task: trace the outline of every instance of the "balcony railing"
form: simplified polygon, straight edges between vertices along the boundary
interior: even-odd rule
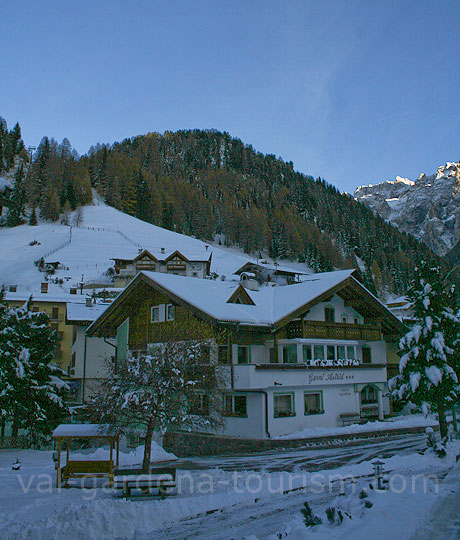
[[[347,340],[379,341],[381,338],[381,331],[378,325],[364,324],[360,325],[344,323],[330,323],[319,321],[306,321],[298,320],[290,322],[287,328],[287,336],[289,339],[300,338],[340,339]]]

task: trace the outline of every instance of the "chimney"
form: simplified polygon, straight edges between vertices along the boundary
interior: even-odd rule
[[[205,250],[208,251],[209,245],[205,245]]]
[[[242,286],[246,289],[254,291],[258,291],[259,289],[259,284],[254,273],[248,272],[242,272],[240,276],[240,282]]]
[[[87,297],[86,300],[86,307],[92,307],[92,301],[91,297]]]
[[[41,285],[41,293],[45,294],[48,293],[48,282],[42,282]]]
[[[165,254],[165,248],[163,247],[161,247],[160,250],[162,254]]]

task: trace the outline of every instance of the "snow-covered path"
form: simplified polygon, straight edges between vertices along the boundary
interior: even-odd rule
[[[274,472],[279,471],[291,472],[312,471],[336,468],[347,463],[360,463],[378,456],[382,458],[397,454],[404,455],[422,450],[426,447],[426,434],[412,434],[410,435],[399,435],[379,440],[371,439],[358,440],[347,442],[339,441],[335,444],[324,447],[317,447],[274,451],[242,456],[229,456],[207,457],[177,460],[180,468],[193,469],[208,469],[217,468],[228,471],[241,471],[245,470]]]
[[[146,534],[145,540],[185,540],[193,538],[205,540],[238,540],[246,537],[253,523],[257,538],[261,539],[278,532],[280,525],[299,516],[303,503],[307,500],[313,506],[324,506],[336,497],[340,490],[340,482],[330,483],[325,492],[316,493],[300,490],[247,504],[239,504],[227,509],[180,522],[151,534]],[[426,448],[426,436],[418,434],[400,436],[382,441],[366,441],[330,448],[305,449],[285,452],[275,454],[271,453],[240,457],[194,459],[193,462],[207,468],[218,467],[225,470],[236,471],[248,470],[259,471],[287,471],[295,473],[331,470],[347,464],[357,465],[374,458],[385,458],[408,455]]]
[[[432,508],[430,513],[425,522],[415,533],[411,540],[458,540],[460,537],[460,466],[450,474],[444,480],[447,493],[438,500]]]

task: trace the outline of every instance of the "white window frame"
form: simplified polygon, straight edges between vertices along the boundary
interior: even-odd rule
[[[166,304],[165,313],[165,320],[168,321],[172,321],[174,320],[175,312],[175,308],[174,304]],[[172,310],[172,317],[170,317],[170,312],[169,314],[170,307]]]
[[[160,305],[155,305],[157,306],[151,306],[151,323],[156,323],[160,322]],[[155,319],[153,314],[155,309],[157,312],[157,318]]]
[[[304,405],[304,415],[307,416],[311,416],[320,414],[324,414],[323,392],[322,390],[317,390],[319,391],[304,391],[303,395]],[[305,397],[308,395],[319,395],[320,408],[321,409],[317,412],[310,413],[306,411],[305,402]]]

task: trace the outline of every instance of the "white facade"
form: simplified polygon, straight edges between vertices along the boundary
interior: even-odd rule
[[[246,415],[227,417],[224,434],[245,437],[272,437],[288,434],[311,427],[334,427],[343,425],[343,420],[339,415],[355,413],[361,416],[369,415],[381,419],[389,412],[388,397],[384,396],[387,389],[385,342],[381,341],[363,344],[372,347],[372,362],[364,365],[361,360],[357,360],[354,366],[311,367],[300,362],[296,364],[269,364],[271,342],[267,342],[266,346],[255,345],[249,346],[250,364],[238,364],[238,345],[232,345],[232,365],[224,367],[229,393],[247,397]],[[334,340],[283,340],[277,345],[281,350],[285,344],[294,345],[299,350],[305,345],[309,346],[321,343],[326,347],[342,342]],[[292,412],[286,416],[275,413],[275,399],[290,400],[292,405]],[[305,394],[316,394],[308,398],[320,403],[319,411],[309,413],[305,409]],[[356,350],[359,359],[362,343],[352,345]],[[281,353],[279,357],[282,363]],[[280,398],[274,396],[286,396]]]
[[[387,391],[387,344],[383,339],[376,341],[325,339],[296,339],[279,339],[277,343],[279,364],[273,364],[274,340],[268,340],[262,345],[243,345],[248,362],[241,365],[242,356],[238,354],[239,344],[232,344],[232,365],[225,367],[229,393],[246,397],[246,415],[227,417],[223,434],[246,437],[271,437],[284,435],[308,428],[343,426],[342,416],[354,413],[359,417],[375,417],[382,419],[390,412]],[[327,301],[316,305],[303,317],[307,321],[325,322],[325,308],[334,308],[328,313],[335,318],[331,322],[360,325],[364,323],[363,317],[351,307],[345,306],[343,299],[335,295]],[[291,405],[291,413],[284,416],[275,411],[276,401]],[[305,400],[318,404],[320,409],[310,413],[306,411]],[[307,356],[304,350],[310,351]],[[363,356],[363,349],[367,350]]]
[[[85,336],[86,325],[74,325],[70,374],[72,380],[76,385],[75,391],[78,401],[88,401],[92,394],[97,391],[100,385],[107,377],[110,364],[114,361],[115,355],[115,344],[112,340]]]

